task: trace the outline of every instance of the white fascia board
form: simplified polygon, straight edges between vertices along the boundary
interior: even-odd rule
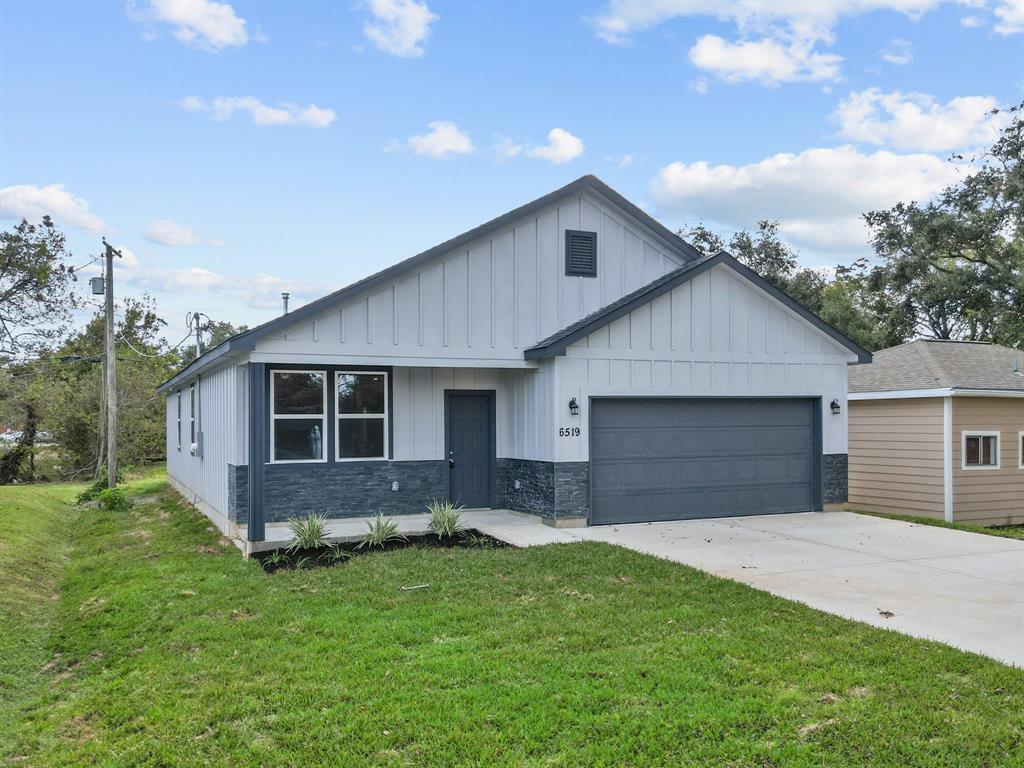
[[[850,392],[847,397],[850,401],[873,400],[925,398],[938,397],[991,397],[1024,398],[1024,390],[963,389],[949,388],[938,388],[934,389],[882,391],[872,392]]]

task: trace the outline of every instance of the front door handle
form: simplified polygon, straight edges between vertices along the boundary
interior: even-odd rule
[[[448,463],[449,470],[453,470],[455,467],[455,461],[453,456],[453,452],[450,451]]]

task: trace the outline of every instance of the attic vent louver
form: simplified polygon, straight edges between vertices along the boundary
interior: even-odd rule
[[[596,247],[597,233],[588,231],[566,230],[566,244],[565,248],[566,260],[566,268],[565,272],[567,276],[573,276],[596,277],[597,271],[597,251]]]

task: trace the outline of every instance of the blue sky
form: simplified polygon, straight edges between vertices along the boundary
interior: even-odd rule
[[[277,314],[280,290],[290,290],[299,304],[418,252],[587,173],[596,174],[672,228],[702,220],[727,233],[760,219],[777,219],[807,265],[830,265],[869,253],[858,213],[906,199],[924,199],[970,170],[944,158],[988,144],[1000,124],[985,112],[1021,101],[1024,78],[1024,0],[754,2],[455,3],[415,0],[374,0],[356,3],[165,0],[132,3],[8,2],[0,10],[0,225],[49,212],[67,232],[76,257],[85,262],[104,234],[130,254],[118,270],[119,292],[154,295],[176,341],[188,309],[238,323],[258,323]]]

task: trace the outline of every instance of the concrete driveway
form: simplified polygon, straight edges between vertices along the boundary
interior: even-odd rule
[[[834,614],[919,637],[932,639],[1024,668],[1024,541],[919,525],[844,512],[825,512],[662,523],[605,526],[557,531],[571,539],[603,541],[698,568]]]

